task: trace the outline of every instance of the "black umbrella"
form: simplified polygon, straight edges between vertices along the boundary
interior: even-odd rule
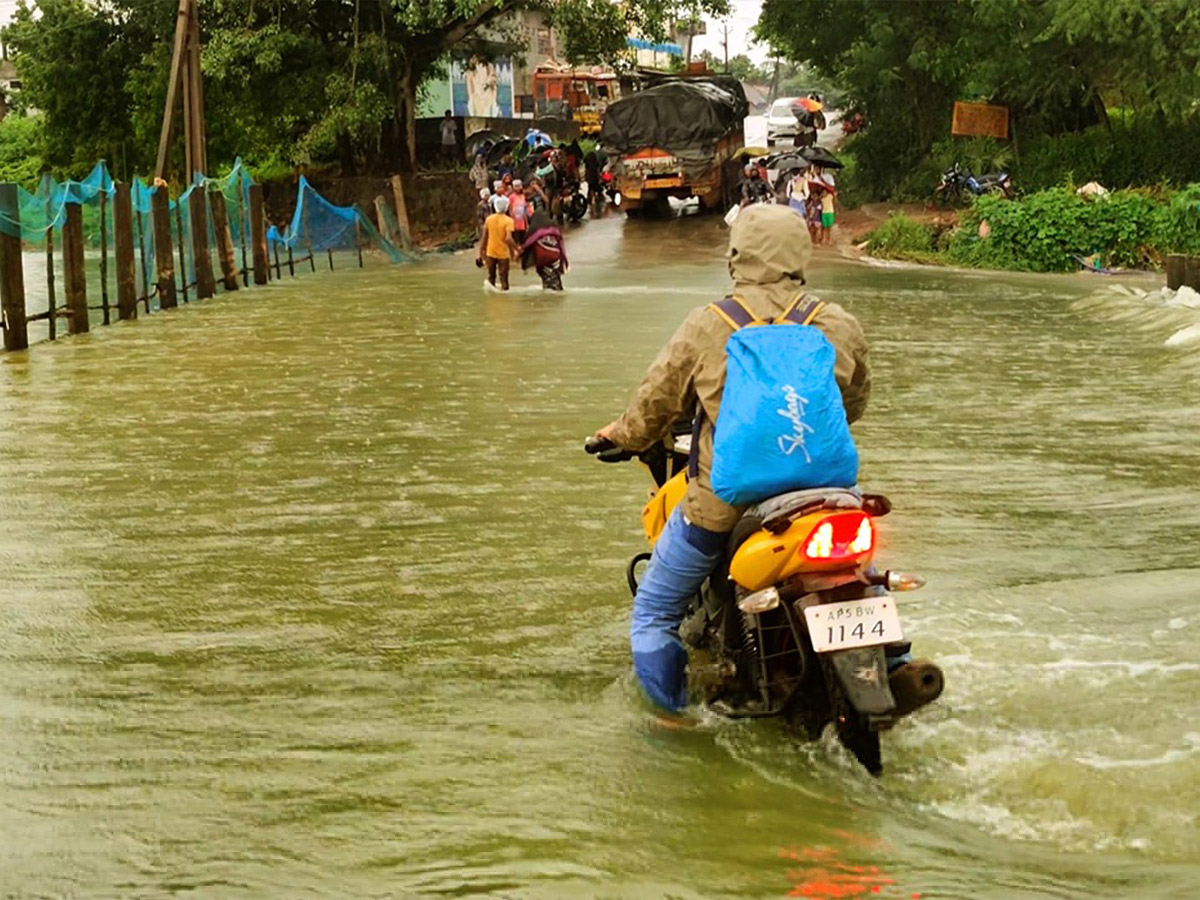
[[[795,169],[807,169],[811,164],[809,160],[801,155],[793,153],[777,155],[767,158],[767,168],[782,171],[787,171]]]
[[[801,150],[802,155],[813,164],[825,168],[843,168],[844,164],[840,161],[827,149],[818,145],[814,145]]]
[[[485,151],[498,140],[508,139],[507,135],[488,129],[483,129],[472,133],[465,138],[464,144],[468,156],[472,157],[481,150]]]
[[[511,153],[519,143],[518,139],[507,138],[496,141],[488,150],[486,160],[489,165],[496,165],[506,153]]]

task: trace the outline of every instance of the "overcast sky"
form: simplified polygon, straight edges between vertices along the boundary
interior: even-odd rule
[[[719,59],[723,59],[724,55],[722,25],[727,24],[729,28],[728,34],[729,52],[730,58],[744,52],[756,62],[761,63],[766,60],[769,48],[764,45],[751,46],[751,30],[757,23],[762,5],[762,0],[731,0],[732,14],[726,20],[714,19],[707,19],[707,35],[697,36],[693,42],[693,54],[697,54],[706,49]],[[1,4],[8,0],[0,0]]]

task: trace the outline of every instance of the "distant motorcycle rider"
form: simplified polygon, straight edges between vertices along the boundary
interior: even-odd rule
[[[757,203],[772,202],[775,196],[768,181],[762,177],[762,171],[759,166],[751,164],[745,167],[741,191],[742,197],[740,205],[744,207]]]
[[[733,329],[705,305],[692,310],[652,364],[625,414],[596,434],[627,450],[641,452],[668,437],[673,424],[701,410],[704,419],[697,446],[698,477],[689,480],[685,501],[674,511],[657,542],[634,599],[631,634],[634,669],[645,692],[656,705],[674,713],[686,705],[686,653],[678,632],[689,601],[718,563],[728,535],[745,510],[721,502],[712,491],[713,428],[718,416],[726,375],[725,345]],[[731,227],[728,257],[734,292],[759,319],[772,319],[784,313],[803,292],[804,273],[813,249],[805,223],[784,205],[755,205],[743,210]],[[857,319],[837,304],[826,303],[811,322],[824,333],[836,352],[834,373],[850,423],[862,416],[870,393],[867,343]]]

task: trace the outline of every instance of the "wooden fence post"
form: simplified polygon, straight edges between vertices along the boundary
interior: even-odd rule
[[[238,195],[239,232],[241,255],[241,272],[243,286],[248,287],[250,282],[250,269],[247,264],[247,220],[245,206],[246,189],[242,185],[239,174]]]
[[[47,279],[48,337],[51,342],[57,339],[57,314],[58,310],[56,296],[54,258],[54,226],[51,211],[50,201],[48,198],[46,206],[47,227],[46,232],[46,273]]]
[[[1184,283],[1186,268],[1186,256],[1179,254],[1169,254],[1165,258],[1166,281],[1167,289],[1176,290]]]
[[[78,204],[68,202],[65,207],[66,218],[63,230],[63,255],[65,290],[67,305],[70,314],[68,320],[70,334],[88,333],[89,327],[82,222],[82,207]]]
[[[137,298],[133,241],[133,217],[130,187],[129,183],[116,183],[113,208],[114,230],[114,247],[116,270],[118,309],[118,317],[122,320],[135,319],[137,315]]]
[[[382,237],[394,245],[398,245],[399,240],[395,230],[391,226],[389,218],[394,219],[394,214],[389,209],[383,196],[379,194],[374,201],[376,215],[379,225],[379,231]]]
[[[154,239],[154,253],[157,271],[157,286],[160,309],[173,309],[178,305],[174,280],[173,248],[171,243],[169,198],[166,185],[159,185],[154,190],[152,197],[152,208]]]
[[[216,238],[218,258],[222,273],[223,285],[226,291],[238,290],[237,271],[235,265],[232,235],[228,220],[225,197],[219,190],[209,194],[212,210],[213,228]]]
[[[135,209],[134,214],[137,230],[138,250],[140,258],[141,279],[144,303],[146,313],[150,313],[150,274],[143,222],[144,215],[139,209]]]
[[[398,229],[398,235],[401,249],[410,252],[413,248],[402,177],[394,174],[390,179],[393,193]]]
[[[107,257],[107,193],[102,190],[99,195],[100,231],[100,275],[101,307],[103,315],[103,325],[109,325],[111,321],[107,278],[108,272]]]
[[[28,342],[22,257],[20,216],[17,185],[13,183],[2,183],[0,187],[0,312],[3,322],[3,342],[6,351],[25,350],[28,346]]]
[[[269,268],[264,217],[262,185],[249,185],[251,241],[253,264],[254,285],[264,285],[268,283],[268,272]]]
[[[182,299],[185,304],[189,302],[188,293],[188,287],[189,283],[187,277],[185,247],[186,243],[183,225],[182,210],[183,196],[182,193],[175,203],[175,213],[178,241],[179,264]]]
[[[1200,256],[1189,256],[1185,264],[1184,285],[1190,287],[1195,290],[1200,291]]]
[[[208,230],[206,200],[206,192],[201,185],[196,185],[190,194],[189,205],[190,222],[192,231],[193,259],[196,272],[195,279],[197,299],[211,298],[215,292],[215,285],[213,276],[211,258],[208,245]]]

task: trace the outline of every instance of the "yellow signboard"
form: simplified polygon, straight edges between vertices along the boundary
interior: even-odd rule
[[[1006,107],[964,102],[955,102],[953,111],[952,136],[987,136],[1007,141],[1009,133],[1009,112]]]

